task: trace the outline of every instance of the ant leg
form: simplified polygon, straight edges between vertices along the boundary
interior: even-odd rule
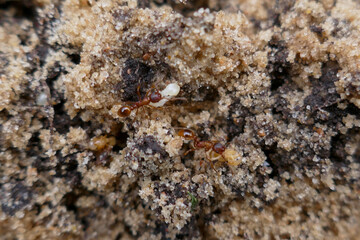
[[[232,168],[231,167],[230,165],[229,167],[230,171],[233,176],[234,174],[234,172]]]
[[[150,96],[152,92],[153,89],[155,89],[155,85],[153,83],[150,88],[150,90],[149,88],[145,94],[144,100],[146,98],[150,98]],[[141,100],[142,99],[138,100],[141,101]],[[150,104],[149,106],[151,106]]]
[[[195,149],[191,148],[193,149],[190,149],[184,153],[184,157],[185,156],[189,153],[193,151],[195,151]]]
[[[210,165],[213,170],[217,173],[219,173],[214,166],[214,165],[210,159],[209,161]]]
[[[136,114],[133,119],[131,121],[132,124],[134,124],[136,118]]]
[[[138,113],[138,108],[136,108],[136,110],[134,120],[137,115]]]
[[[201,168],[202,166],[204,161],[202,160],[201,159],[199,164]]]
[[[207,153],[205,153],[206,158],[209,162],[212,169],[217,173],[219,172],[215,169],[215,168],[213,163],[210,158],[209,158]]]
[[[205,163],[204,165],[204,160],[200,160],[199,165],[199,170],[203,169],[206,170],[204,167]]]
[[[151,111],[145,111],[146,113],[147,119],[150,120],[151,120]],[[147,105],[149,106],[153,108],[151,105]]]
[[[187,99],[183,97],[175,97],[171,98],[162,98],[165,99],[170,102],[171,101],[175,101],[179,100],[183,101],[187,101]]]
[[[140,85],[141,87],[140,82],[137,87],[137,91],[138,101],[141,101],[141,96],[140,89]]]
[[[216,173],[217,171],[215,168],[213,163],[211,162],[213,161],[209,161],[210,163],[211,168],[214,170],[215,170]]]

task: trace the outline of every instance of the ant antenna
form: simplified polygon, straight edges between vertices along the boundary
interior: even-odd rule
[[[183,97],[169,98],[165,97],[164,99],[168,100],[169,101],[176,101],[178,100],[183,101],[187,101],[187,99]]]

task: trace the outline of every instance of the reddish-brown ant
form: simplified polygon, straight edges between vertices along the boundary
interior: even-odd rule
[[[114,137],[108,137],[104,135],[100,136],[98,136],[91,139],[90,144],[89,146],[91,150],[95,152],[96,158],[96,164],[105,166],[105,165],[109,164],[110,159],[109,161],[110,156],[109,155],[112,149],[116,143],[116,138]]]
[[[193,142],[193,149],[191,149],[185,153],[185,155],[190,151],[192,151],[196,149],[204,149],[206,153],[206,157],[209,161],[211,165],[211,166],[214,170],[214,167],[212,161],[216,160],[220,158],[224,158],[224,156],[223,155],[226,149],[226,146],[221,143],[217,141],[201,141],[195,134],[192,130],[186,129],[181,129],[178,133],[178,135],[182,137],[186,140],[192,140]]]
[[[143,99],[140,99],[140,96],[139,91],[138,89],[139,101],[135,102],[130,102],[126,105],[122,107],[118,110],[118,115],[121,117],[125,117],[129,116],[134,109],[137,109],[143,106],[148,105],[151,103],[156,103],[160,101],[163,98],[161,94],[158,90],[154,89],[148,91]]]
[[[162,106],[168,101],[179,93],[180,89],[180,88],[176,83],[172,83],[168,85],[167,86],[164,90],[160,91],[156,89],[151,89],[146,93],[144,98],[142,99],[141,100],[140,90],[140,86],[138,86],[137,90],[137,94],[139,98],[139,101],[135,102],[129,102],[124,106],[121,107],[118,111],[118,115],[121,117],[128,117],[131,113],[133,110],[138,109],[141,107],[148,105],[155,107],[160,107]]]

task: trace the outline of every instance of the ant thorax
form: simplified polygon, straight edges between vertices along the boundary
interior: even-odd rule
[[[195,139],[194,144],[195,148],[201,149],[202,148],[206,150],[204,151],[208,151],[211,150],[213,146],[212,142],[208,141],[200,141],[197,139]]]

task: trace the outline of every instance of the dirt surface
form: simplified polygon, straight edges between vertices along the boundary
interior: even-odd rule
[[[0,239],[271,239],[357,239],[360,233],[360,3],[354,0],[200,0],[127,0],[34,0],[30,1],[0,0]],[[120,117],[117,112],[125,106],[134,106],[139,99],[144,103],[149,92],[166,88],[171,82],[180,86],[179,99],[171,99],[162,107],[141,106],[127,117]],[[178,132],[182,129],[191,129],[198,140],[187,140]],[[226,152],[217,154],[215,143],[224,144]]]

